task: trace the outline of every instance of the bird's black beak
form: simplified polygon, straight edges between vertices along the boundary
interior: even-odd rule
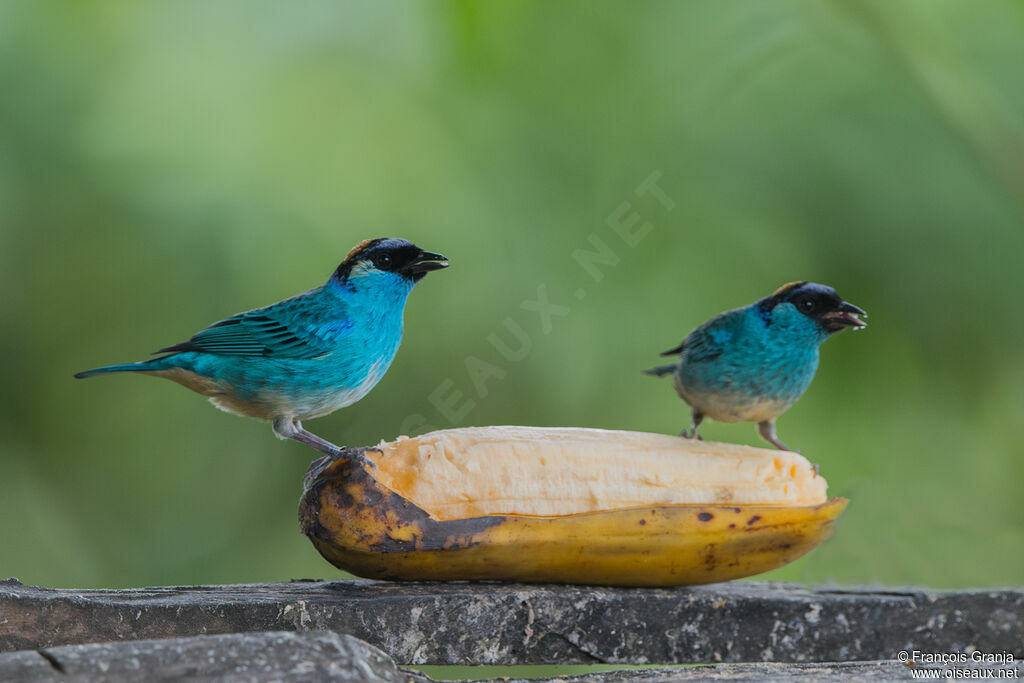
[[[402,273],[407,276],[418,280],[428,272],[445,268],[449,265],[447,258],[440,254],[422,251],[413,260],[401,268]]]
[[[868,317],[865,311],[849,302],[843,301],[835,310],[824,314],[822,317],[822,321],[827,329],[831,332],[838,331],[847,327],[851,327],[855,329],[862,329],[868,325],[857,316]]]

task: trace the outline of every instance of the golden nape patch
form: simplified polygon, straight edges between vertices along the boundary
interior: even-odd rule
[[[372,243],[378,240],[374,238],[364,240],[352,248],[345,258],[346,263],[348,261],[357,255]]]
[[[773,292],[772,297],[780,297],[790,291],[807,283],[807,281],[793,281],[783,285]]]

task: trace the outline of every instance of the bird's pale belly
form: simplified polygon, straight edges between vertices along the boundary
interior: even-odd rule
[[[260,388],[242,394],[225,381],[211,378],[181,367],[146,373],[166,378],[209,398],[212,404],[224,411],[270,421],[283,416],[291,417],[301,420],[323,416],[359,401],[374,387],[386,370],[383,363],[379,362],[374,364],[362,383],[354,387],[323,385],[298,387],[277,385]]]
[[[739,393],[730,393],[711,391],[695,391],[684,386],[676,375],[675,385],[680,397],[707,417],[720,422],[757,422],[773,420],[786,411],[797,399],[768,398],[761,396],[752,396]]]

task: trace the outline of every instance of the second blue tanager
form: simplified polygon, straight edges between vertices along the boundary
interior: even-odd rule
[[[644,371],[655,376],[674,375],[676,391],[692,409],[691,427],[682,436],[696,437],[697,428],[706,417],[724,422],[756,422],[761,436],[779,449],[790,450],[776,435],[776,419],[797,401],[812,381],[819,363],[819,346],[837,332],[847,328],[859,329],[867,326],[859,316],[867,316],[862,309],[842,299],[833,288],[812,282],[801,281],[786,284],[770,295],[750,305],[722,313],[694,329],[679,345],[661,355],[678,357],[677,362]]]

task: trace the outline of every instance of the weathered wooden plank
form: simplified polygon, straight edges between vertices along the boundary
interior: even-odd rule
[[[400,583],[348,580],[343,581],[106,590],[53,590],[0,581],[0,651],[38,649],[69,644],[241,632],[326,630],[354,635],[378,647],[402,664],[457,664],[614,663],[813,662],[892,659],[899,650],[1016,652],[1024,641],[1024,590],[946,591],[806,588],[785,584],[744,582],[678,589],[654,589],[467,583]]]

